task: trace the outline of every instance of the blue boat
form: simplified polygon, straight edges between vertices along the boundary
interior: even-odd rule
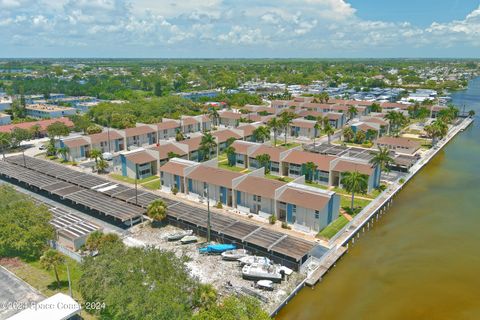
[[[219,254],[226,251],[236,249],[236,246],[231,244],[213,244],[199,249],[199,252],[202,253]]]

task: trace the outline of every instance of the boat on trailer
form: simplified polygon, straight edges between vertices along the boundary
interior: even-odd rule
[[[256,288],[268,291],[272,291],[274,290],[273,283],[271,280],[258,280],[255,285]]]
[[[233,261],[238,260],[249,255],[249,252],[245,249],[237,249],[235,250],[229,250],[224,252],[223,251],[221,255],[223,260]]]
[[[199,249],[200,254],[201,253],[210,254],[221,254],[227,251],[230,251],[236,249],[236,246],[232,244],[212,244],[208,245]]]

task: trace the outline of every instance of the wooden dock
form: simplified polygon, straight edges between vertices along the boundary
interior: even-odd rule
[[[322,260],[318,267],[310,274],[307,277],[305,284],[309,286],[313,286],[321,280],[322,278],[331,268],[346,251],[347,250],[344,246],[340,246],[334,250],[330,250]]]

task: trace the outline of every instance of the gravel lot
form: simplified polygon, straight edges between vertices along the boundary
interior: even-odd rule
[[[218,291],[219,295],[224,295],[236,292],[241,292],[242,288],[246,288],[262,296],[265,301],[262,301],[263,307],[268,311],[272,311],[296,286],[305,276],[295,272],[280,284],[274,284],[275,288],[273,291],[265,291],[254,288],[254,282],[242,279],[241,268],[239,263],[234,261],[223,261],[219,255],[204,255],[199,253],[198,249],[205,245],[206,239],[200,237],[198,243],[183,245],[178,241],[174,242],[169,242],[165,239],[167,235],[182,230],[168,224],[167,226],[159,228],[152,228],[149,226],[136,226],[130,230],[130,235],[124,239],[125,244],[131,246],[143,246],[150,245],[160,249],[172,251],[179,257],[185,255],[191,259],[187,264],[191,271],[191,274],[196,277],[202,282],[212,284]]]

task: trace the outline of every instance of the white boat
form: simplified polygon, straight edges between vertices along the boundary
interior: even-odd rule
[[[195,236],[189,235],[191,236],[186,236],[181,239],[180,241],[182,244],[186,244],[193,243],[198,241],[198,238]]]
[[[242,265],[248,265],[256,263],[261,264],[272,264],[272,263],[269,258],[264,257],[260,256],[246,256],[239,259],[238,259]]]
[[[255,286],[260,289],[269,291],[273,291],[274,287],[273,286],[273,282],[270,280],[261,280],[257,281]]]
[[[285,266],[281,266],[279,269],[279,271],[288,276],[290,276],[293,272],[293,270]]]
[[[176,241],[181,239],[185,237],[185,236],[189,236],[193,234],[193,230],[184,230],[186,231],[181,231],[167,235],[167,237],[166,237],[168,241]]]
[[[224,252],[223,251],[221,255],[223,260],[227,260],[231,261],[238,260],[249,255],[248,251],[245,249],[236,249],[234,250],[229,250]]]
[[[254,263],[256,264],[246,265],[242,268],[242,277],[247,280],[270,280],[278,283],[282,281],[282,275],[279,270],[275,265],[267,264],[262,264]]]

